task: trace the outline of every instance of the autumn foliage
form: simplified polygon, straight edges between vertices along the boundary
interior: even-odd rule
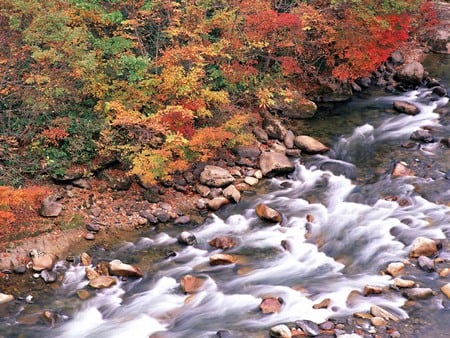
[[[239,116],[271,106],[274,97],[286,97],[286,93],[295,92],[307,97],[320,88],[320,79],[333,78],[344,83],[369,74],[418,27],[433,20],[431,2],[424,0],[377,1],[373,0],[346,1],[342,0],[303,1],[249,0],[152,0],[129,0],[117,1],[95,0],[42,1],[36,0],[2,0],[0,13],[0,133],[16,140],[24,151],[15,153],[12,143],[6,143],[1,150],[11,155],[0,165],[0,169],[15,165],[21,177],[53,175],[61,175],[73,164],[89,164],[94,158],[101,157],[122,162],[130,166],[130,174],[139,176],[150,184],[188,167],[190,162],[210,159],[223,146],[255,142],[248,130],[252,118]],[[239,128],[224,124],[226,120],[240,121]],[[8,210],[2,210],[3,219],[13,219]],[[0,183],[9,184],[10,178],[0,176]]]

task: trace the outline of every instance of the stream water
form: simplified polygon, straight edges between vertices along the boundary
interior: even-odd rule
[[[418,236],[445,240],[450,232],[450,177],[449,149],[439,143],[421,144],[411,150],[401,147],[413,131],[425,126],[433,131],[436,138],[450,137],[448,117],[437,114],[437,109],[448,105],[448,98],[433,97],[429,89],[422,89],[395,95],[374,91],[362,98],[357,98],[311,120],[299,122],[291,127],[297,131],[315,136],[332,147],[327,155],[305,156],[301,162],[297,160],[295,172],[286,179],[272,179],[261,183],[260,194],[245,197],[238,205],[229,205],[208,219],[203,225],[190,230],[197,238],[196,246],[182,246],[177,243],[177,233],[170,231],[146,233],[136,240],[122,243],[113,251],[103,252],[102,260],[117,258],[125,262],[138,265],[144,272],[144,278],[123,280],[114,287],[93,292],[94,296],[82,302],[76,295],[77,290],[88,288],[83,266],[60,262],[56,269],[64,273],[64,280],[49,296],[36,299],[34,304],[11,305],[0,311],[0,337],[149,337],[157,332],[160,337],[214,337],[218,330],[228,330],[232,337],[268,337],[268,330],[273,325],[301,320],[309,320],[320,323],[328,319],[349,316],[356,312],[366,312],[376,303],[403,319],[414,315],[430,325],[432,334],[427,337],[446,337],[450,329],[444,296],[438,295],[412,309],[405,308],[406,299],[398,292],[393,291],[370,297],[359,295],[348,297],[354,291],[362,291],[366,285],[387,286],[392,285],[392,277],[379,273],[391,262],[407,258],[411,242]],[[229,235],[237,240],[237,246],[227,252],[239,258],[236,264],[210,267],[209,256],[222,251],[210,247],[208,241],[220,235]],[[426,68],[445,85],[450,88],[448,57],[435,55]],[[264,223],[255,214],[255,205],[264,203],[280,211],[284,218],[283,225]],[[187,274],[203,277],[206,281],[198,293],[186,296],[180,289],[180,279]],[[28,324],[22,318],[45,310],[57,312],[61,319],[51,328],[42,322]],[[257,308],[264,296],[282,297],[283,303],[281,312],[268,315],[262,314]],[[409,116],[391,111],[393,100],[406,100],[420,107],[420,115]],[[449,280],[437,280],[436,274],[423,274],[407,276],[437,290]],[[392,166],[399,161],[405,161],[417,174],[413,177],[391,177]],[[324,309],[313,309],[313,305],[328,297],[331,305]],[[176,257],[162,258],[158,253],[169,249],[177,251]],[[416,337],[426,337],[416,332]]]

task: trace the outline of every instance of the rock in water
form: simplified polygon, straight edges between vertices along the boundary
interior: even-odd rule
[[[330,148],[328,147],[316,139],[310,136],[304,135],[300,135],[295,138],[295,144],[298,148],[307,153],[312,154],[319,154],[327,152]]]
[[[91,280],[90,279],[89,286],[90,286],[97,289],[108,288],[116,284],[117,282],[116,278],[109,276],[100,276]]]
[[[260,168],[263,176],[268,177],[273,177],[277,175],[284,175],[293,172],[295,169],[294,163],[293,165],[286,155],[276,152],[263,152],[260,157]]]
[[[292,336],[292,334],[288,326],[283,324],[279,325],[277,325],[271,328],[270,331],[270,337],[277,338],[291,338]]]
[[[205,280],[206,279],[190,275],[185,275],[181,280],[180,284],[183,291],[183,292],[188,294],[197,292],[202,286],[204,284]]]
[[[410,253],[410,257],[412,258],[416,258],[420,256],[426,256],[428,257],[434,255],[438,250],[437,245],[435,241],[431,239],[423,237],[417,237],[413,242],[411,246]]]
[[[132,265],[126,264],[117,259],[115,259],[109,263],[109,270],[111,274],[112,275],[124,277],[137,277],[139,278],[143,276],[142,271],[137,267]]]
[[[255,210],[258,217],[261,219],[276,223],[280,223],[282,221],[282,217],[280,213],[274,209],[264,204],[261,204],[257,205]]]

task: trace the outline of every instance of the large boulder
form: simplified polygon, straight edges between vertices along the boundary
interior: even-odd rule
[[[316,139],[310,136],[304,135],[300,135],[295,138],[295,144],[298,148],[307,153],[312,154],[320,154],[328,151],[329,147],[325,145]]]
[[[416,61],[408,63],[403,66],[395,73],[394,78],[397,81],[405,85],[410,86],[415,86],[420,85],[424,78],[425,73],[423,65]]]
[[[260,164],[260,168],[263,176],[268,177],[272,177],[278,175],[282,175],[290,173],[294,171],[295,167],[293,163],[289,160],[287,156],[281,153],[275,152],[263,152],[261,155],[259,160]]]
[[[276,139],[282,142],[284,138],[287,132],[287,131],[286,127],[284,127],[280,120],[276,119],[269,114],[267,113],[260,113],[263,117],[263,127],[265,131],[270,138]]]
[[[207,165],[201,173],[200,178],[200,182],[206,186],[215,187],[221,187],[226,186],[232,183],[235,179],[228,170],[220,167],[211,165]]]

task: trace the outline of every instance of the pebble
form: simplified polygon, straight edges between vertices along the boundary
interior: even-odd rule
[[[10,302],[14,300],[14,296],[6,294],[0,293],[0,304],[4,304]]]
[[[93,233],[89,232],[85,234],[84,237],[86,240],[95,240],[95,235]]]

